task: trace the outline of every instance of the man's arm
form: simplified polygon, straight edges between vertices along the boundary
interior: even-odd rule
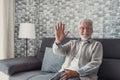
[[[61,43],[65,37],[66,37],[69,32],[64,32],[64,28],[65,24],[61,23],[58,23],[55,27],[55,41],[53,45],[53,52],[56,54],[66,54],[66,50],[68,50],[65,48],[68,48],[69,42],[67,45],[63,46],[62,47]]]
[[[57,44],[54,42],[53,46],[53,50],[54,54],[60,54],[67,55],[67,50],[68,52],[71,46],[71,41],[70,41],[68,42],[67,43],[63,45],[61,44]]]

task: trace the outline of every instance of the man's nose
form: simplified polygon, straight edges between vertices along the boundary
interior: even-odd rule
[[[84,29],[84,32],[88,32],[88,29]]]

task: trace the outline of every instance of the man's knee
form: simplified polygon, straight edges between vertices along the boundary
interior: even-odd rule
[[[80,80],[80,78],[78,76],[77,78],[72,78],[67,80]]]

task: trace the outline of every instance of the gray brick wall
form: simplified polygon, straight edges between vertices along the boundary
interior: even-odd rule
[[[94,22],[93,27],[94,25],[94,32],[92,37],[95,38],[120,38],[120,0],[15,0],[15,29],[14,33],[15,37],[15,54],[17,57],[22,56],[24,56],[25,52],[25,40],[23,39],[19,39],[18,36],[19,24],[22,22],[30,22],[35,24],[36,30],[36,34],[37,38],[34,40],[29,40],[28,43],[28,51],[29,55],[33,55],[36,54],[37,49],[40,45],[41,43],[41,39],[45,37],[54,37],[54,27],[56,23],[60,22],[64,22],[66,25],[65,24],[66,31],[69,30],[70,32],[69,37],[79,37],[79,35],[77,31],[77,25],[81,18],[89,18],[93,20]]]

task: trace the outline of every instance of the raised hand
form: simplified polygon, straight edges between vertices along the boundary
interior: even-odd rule
[[[65,34],[64,29],[65,24],[61,23],[58,23],[55,27],[55,39],[56,37],[55,41],[57,44],[61,43],[64,38],[66,37],[69,32],[66,32]]]

